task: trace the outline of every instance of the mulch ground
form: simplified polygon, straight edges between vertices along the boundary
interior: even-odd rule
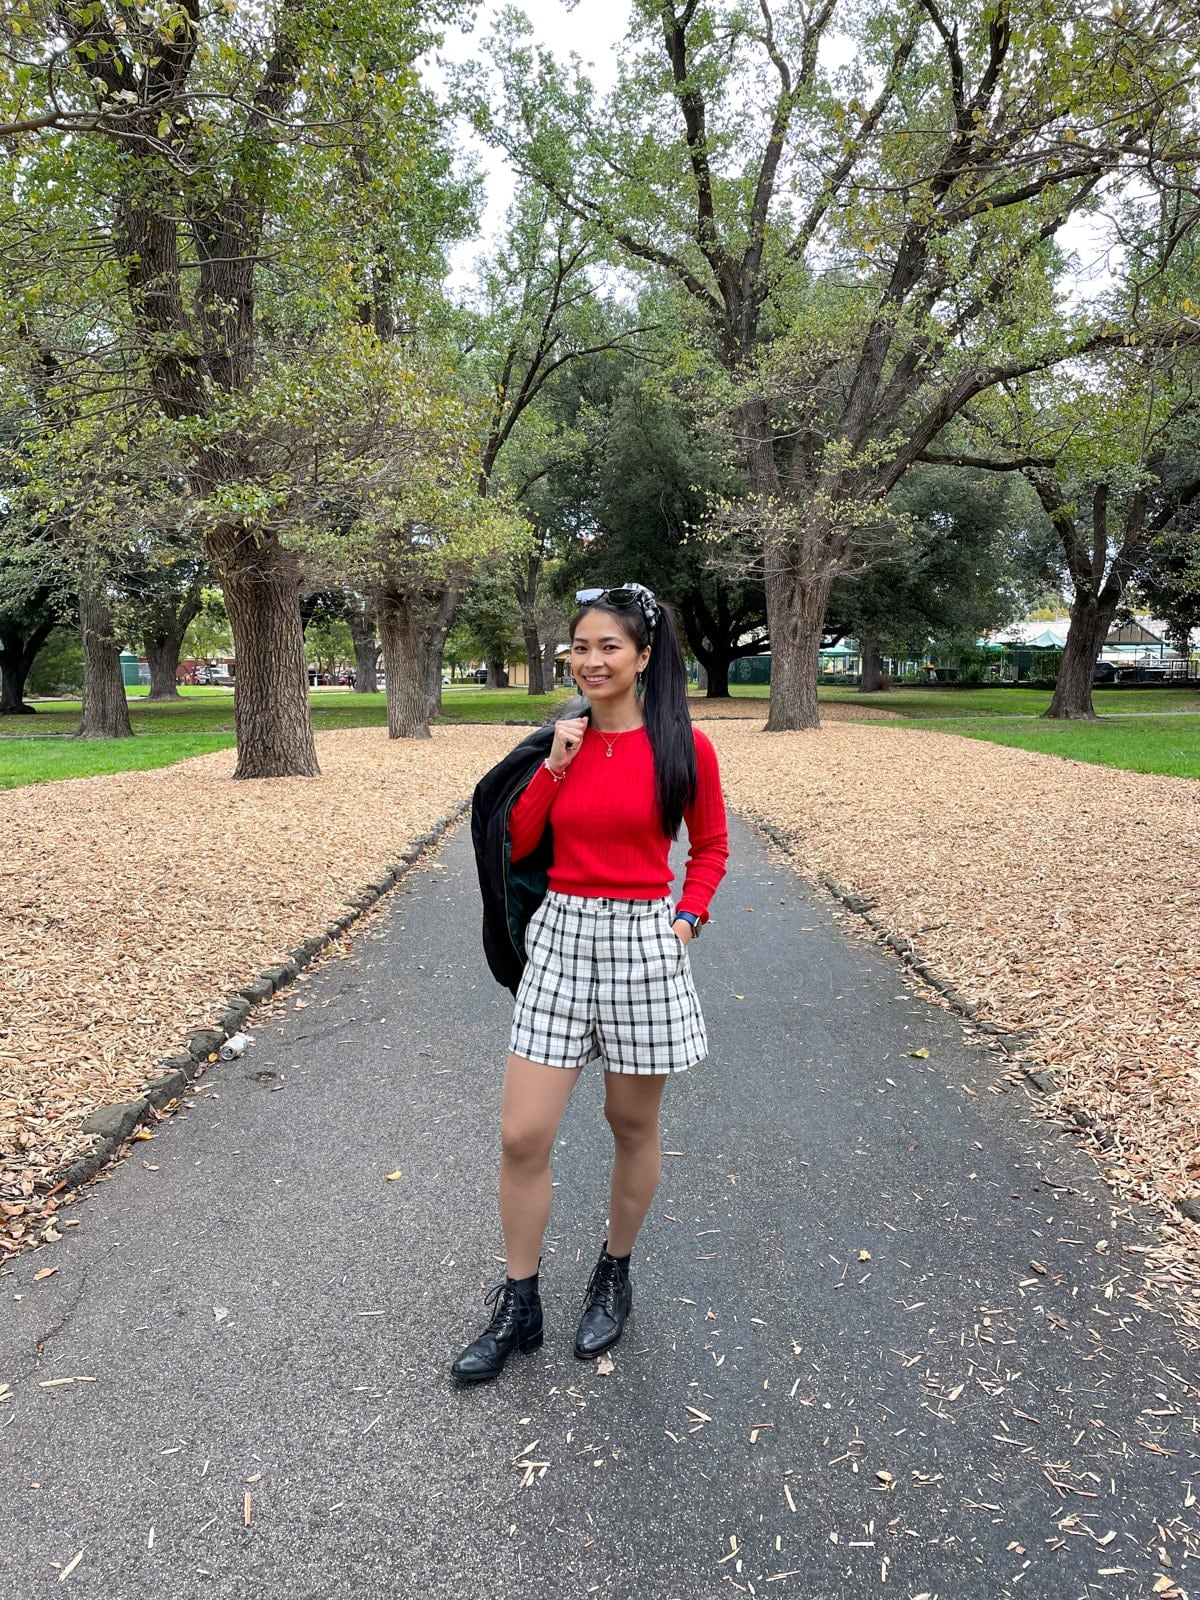
[[[907,938],[967,999],[982,1002],[981,1019],[1035,1035],[1025,1057],[1049,1067],[1064,1087],[1049,1109],[1073,1103],[1097,1119],[1101,1132],[1088,1140],[1110,1181],[1126,1198],[1160,1203],[1163,1249],[1153,1266],[1157,1282],[1174,1277],[1200,1311],[1200,1226],[1183,1218],[1171,1203],[1200,1194],[1200,886],[1196,862],[1200,788],[1195,780],[1126,772],[937,733],[840,724],[809,733],[766,735],[760,723],[732,722],[710,728],[730,804],[773,824],[787,840],[796,871],[816,881],[824,874],[875,904],[874,915],[889,931]]]
[[[380,728],[317,735],[321,778],[234,783],[231,751],[190,759],[171,768],[43,784],[0,794],[0,1255],[44,1237],[60,1201],[44,1199],[61,1169],[96,1143],[78,1127],[93,1109],[138,1095],[163,1058],[184,1046],[191,1031],[212,1025],[228,994],[345,911],[345,899],[399,859],[406,847],[469,793],[479,775],[514,744],[514,730],[502,727],[437,728],[431,741],[389,741]]]

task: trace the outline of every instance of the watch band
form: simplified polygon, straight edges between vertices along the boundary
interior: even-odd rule
[[[700,919],[697,914],[685,911],[676,910],[674,914],[673,920],[684,920],[692,927],[692,937],[698,937],[700,929]]]

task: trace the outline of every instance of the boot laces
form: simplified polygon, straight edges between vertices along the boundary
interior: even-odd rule
[[[528,1303],[529,1297],[523,1297],[520,1292],[505,1282],[499,1282],[484,1297],[484,1304],[494,1308],[488,1331],[493,1331],[502,1327],[511,1319],[518,1321],[523,1298]]]
[[[614,1258],[602,1256],[593,1270],[587,1287],[586,1296],[588,1305],[602,1306],[606,1313],[615,1319],[623,1280],[625,1275],[624,1270]]]

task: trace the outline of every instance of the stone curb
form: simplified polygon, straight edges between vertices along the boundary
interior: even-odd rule
[[[991,1021],[978,1019],[982,1004],[962,995],[949,980],[935,970],[913,942],[891,932],[873,912],[878,901],[855,894],[828,874],[821,874],[819,883],[847,910],[859,915],[869,925],[881,943],[894,952],[925,984],[937,991],[951,1009],[968,1020],[977,1031],[992,1037],[996,1044],[1033,1087],[1046,1096],[1061,1094],[1063,1085],[1053,1072],[1028,1062],[1021,1055],[1036,1042],[1036,1034],[1021,1030],[1006,1030]],[[1063,1102],[1057,1109],[1081,1130],[1087,1132],[1101,1149],[1111,1149],[1116,1136],[1101,1120],[1081,1106]],[[788,836],[769,821],[751,813],[744,813],[753,825],[789,857],[795,854]],[[1173,1202],[1176,1209],[1189,1220],[1200,1223],[1200,1195]]]
[[[111,1162],[151,1109],[164,1109],[177,1101],[228,1038],[240,1030],[255,1008],[295,981],[300,971],[358,920],[409,873],[418,860],[471,808],[468,798],[411,841],[396,863],[342,902],[348,909],[319,932],[302,939],[284,961],[268,968],[229,997],[214,1026],[191,1034],[184,1049],[159,1063],[163,1075],[149,1083],[142,1094],[132,1100],[99,1107],[84,1120],[81,1130],[101,1135],[95,1148],[58,1172],[54,1188],[77,1188]]]

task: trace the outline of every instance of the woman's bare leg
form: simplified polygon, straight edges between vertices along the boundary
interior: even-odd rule
[[[537,1272],[542,1243],[550,1212],[552,1197],[550,1155],[572,1090],[581,1070],[552,1067],[509,1054],[502,1103],[499,1199],[509,1277],[522,1278]]]
[[[659,1111],[667,1074],[638,1076],[605,1072],[605,1115],[614,1136],[615,1150],[611,1181],[608,1252],[616,1257],[629,1254],[658,1186],[661,1169]]]

